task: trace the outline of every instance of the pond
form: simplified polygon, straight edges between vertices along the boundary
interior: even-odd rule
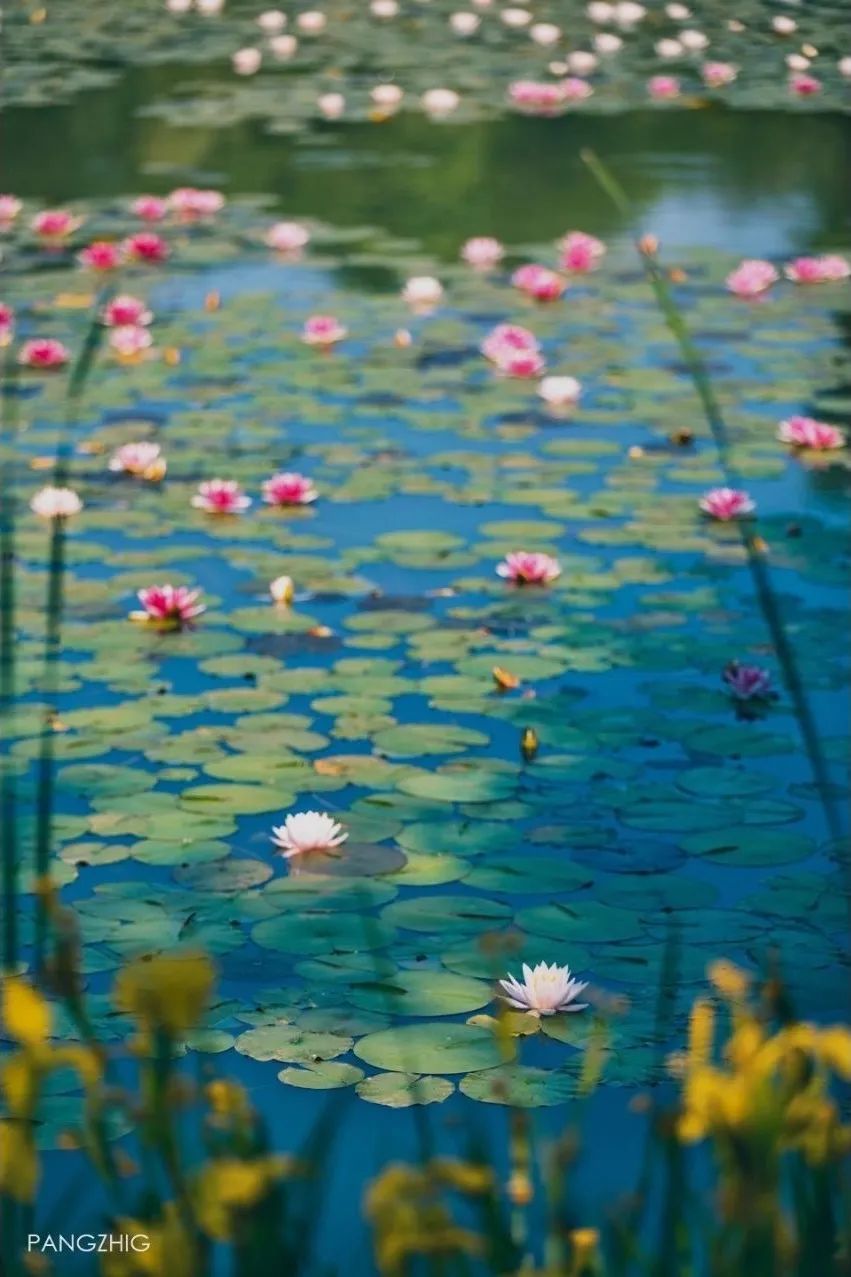
[[[832,1019],[845,1008],[847,965],[842,859],[825,814],[844,794],[848,456],[784,448],[778,423],[802,415],[849,427],[848,280],[807,289],[782,280],[755,302],[731,296],[723,281],[740,259],[848,251],[847,118],[840,110],[645,109],[531,118],[488,111],[445,123],[406,110],[385,121],[318,120],[272,129],[267,101],[200,122],[173,103],[203,101],[228,71],[221,60],[129,64],[60,103],[6,109],[3,186],[36,208],[70,204],[86,217],[72,245],[44,250],[24,231],[9,236],[1,298],[16,309],[21,339],[50,335],[79,350],[101,281],[73,258],[84,243],[134,234],[131,198],[187,185],[221,188],[228,204],[214,219],[157,226],[171,253],[165,264],[123,266],[116,285],[153,311],[153,346],[129,356],[103,345],[69,423],[62,378],[24,370],[6,396],[18,409],[4,441],[27,503],[63,440],[83,511],[70,519],[58,683],[56,880],[80,919],[85,973],[100,1034],[120,1052],[128,1025],[110,1012],[107,991],[122,960],[181,945],[208,949],[220,970],[220,994],[189,1055],[246,1082],[279,1147],[293,1147],[335,1096],[342,1096],[322,1258],[338,1263],[340,1237],[356,1235],[361,1187],[383,1159],[416,1149],[410,1100],[426,1101],[442,1147],[503,1130],[506,1097],[532,1108],[544,1137],[572,1106],[595,1012],[540,1020],[508,1064],[489,1024],[495,980],[539,961],[569,964],[608,1023],[604,1084],[589,1103],[590,1150],[576,1191],[590,1209],[630,1183],[641,1156],[642,1121],[627,1111],[637,1091],[664,1082],[663,1061],[713,958],[726,956],[753,973],[778,963],[794,1002],[812,1019]],[[698,501],[727,478],[681,355],[656,306],[630,238],[639,230],[658,235],[676,297],[704,356],[730,432],[735,472],[754,501],[762,556],[831,779],[826,795],[814,781],[796,709],[736,524],[706,519]],[[41,663],[47,533],[25,508],[18,527],[19,704],[10,749],[30,801],[45,691]],[[548,374],[579,379],[582,395],[561,408],[536,393],[537,381],[496,375],[479,349],[505,321],[533,330]],[[522,262],[558,263],[555,240],[576,229],[600,237],[607,251],[593,272],[573,274],[558,301],[534,303],[510,284]],[[205,613],[177,633],[128,622],[138,591],[166,581],[200,590]],[[306,809],[329,813],[348,836],[338,850],[290,860],[275,856],[271,828]],[[116,448],[142,439],[159,446],[168,470],[153,482],[109,469]],[[192,506],[202,482],[235,479],[252,504],[224,518]],[[496,570],[518,551],[549,555],[559,573],[542,586],[507,581]],[[263,483],[280,471],[305,475],[316,499],[280,509],[262,499]],[[617,210],[580,159],[583,147],[600,154],[629,193],[635,220]],[[769,670],[772,695],[737,701],[722,677],[732,661]],[[458,258],[464,241],[496,235],[507,253],[492,271],[475,271]],[[272,253],[263,238],[281,217],[305,224],[311,237],[301,253]],[[58,1084],[41,1142],[52,1150],[79,1101]],[[444,291],[434,306],[410,306],[400,295],[407,279],[437,276]],[[303,341],[305,321],[319,314],[339,320],[341,338],[325,348]],[[72,1154],[54,1153],[45,1209],[65,1198]],[[293,597],[272,602],[268,583],[291,577]],[[348,1277],[371,1272],[366,1252],[345,1264]],[[671,1003],[659,1028],[659,983]]]

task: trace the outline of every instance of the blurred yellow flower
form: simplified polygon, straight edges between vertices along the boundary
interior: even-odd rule
[[[41,1046],[49,1037],[52,1022],[49,1004],[25,980],[15,976],[8,976],[3,979],[0,1015],[9,1036],[27,1049]]]
[[[210,997],[214,980],[214,970],[209,958],[199,951],[177,955],[158,955],[134,960],[120,972],[116,981],[114,995],[116,1006],[132,1015],[144,1031],[162,1031],[173,1037],[185,1032],[197,1024]]]

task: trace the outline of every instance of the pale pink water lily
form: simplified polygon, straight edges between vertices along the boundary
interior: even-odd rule
[[[287,15],[283,12],[279,10],[267,10],[259,14],[256,20],[257,24],[265,34],[273,34],[284,29],[287,22]]]
[[[291,34],[282,34],[272,37],[269,41],[269,49],[273,56],[278,61],[286,61],[294,57],[298,49],[299,43],[297,37]]]
[[[492,362],[499,363],[511,356],[539,352],[539,344],[534,334],[524,326],[509,324],[499,324],[485,338],[480,347],[481,353]]]
[[[245,495],[237,481],[218,478],[200,483],[197,494],[191,498],[191,505],[195,508],[213,515],[231,515],[240,514],[250,507],[251,499]]]
[[[682,56],[684,52],[684,45],[677,39],[667,38],[658,41],[655,45],[655,51],[658,57],[664,60],[671,60],[676,59]]]
[[[777,436],[780,442],[792,447],[817,451],[827,451],[845,447],[845,437],[842,431],[836,427],[805,416],[794,416],[780,423]]]
[[[212,189],[200,189],[192,187],[181,187],[172,191],[168,198],[169,207],[184,221],[194,221],[212,217],[224,207],[225,197],[220,191]]]
[[[791,92],[796,96],[804,98],[817,95],[822,90],[822,83],[817,77],[804,73],[798,73],[792,75],[789,80],[789,87]]]
[[[560,264],[563,269],[576,274],[590,272],[599,264],[606,252],[605,244],[593,236],[581,231],[570,231],[559,241]]]
[[[22,201],[15,196],[10,194],[0,194],[0,229],[8,229],[14,222],[20,214],[22,207]]]
[[[370,99],[374,105],[384,110],[394,110],[400,105],[404,97],[404,92],[399,85],[392,83],[383,83],[374,86],[370,91]]]
[[[237,75],[248,76],[255,74],[260,68],[262,61],[262,51],[254,47],[245,47],[237,50],[232,54],[231,59],[232,68]]]
[[[464,261],[475,268],[484,270],[495,267],[502,260],[505,251],[503,245],[498,239],[488,236],[476,236],[467,240],[462,247],[461,256]]]
[[[296,20],[296,24],[303,33],[310,35],[317,35],[324,31],[327,25],[327,17],[324,12],[316,10],[310,10],[297,15]]]
[[[319,95],[317,99],[317,107],[321,115],[328,120],[338,120],[344,115],[346,107],[346,99],[341,93],[332,92]]]
[[[422,107],[429,116],[435,119],[441,119],[453,113],[458,107],[460,103],[460,95],[453,90],[444,88],[434,88],[426,91],[420,99]]]
[[[70,353],[66,347],[61,341],[50,338],[34,338],[23,343],[18,354],[18,360],[20,364],[31,369],[52,370],[60,368],[67,364],[70,358]]]
[[[662,75],[657,75],[650,78],[647,83],[647,90],[650,97],[655,101],[663,101],[674,100],[680,96],[681,88],[680,80],[676,76]]]
[[[278,252],[287,253],[297,253],[307,246],[310,239],[310,233],[304,226],[299,223],[288,221],[282,221],[274,224],[266,231],[265,242],[267,246]]]
[[[792,71],[807,71],[811,65],[811,60],[802,54],[797,54],[793,53],[786,57],[785,62],[788,69]]]
[[[701,69],[701,73],[704,83],[711,88],[722,88],[732,83],[737,79],[738,69],[733,64],[717,61],[712,61],[704,64]]]
[[[784,266],[784,275],[793,282],[803,284],[837,282],[851,276],[851,264],[842,256],[835,254],[816,256],[804,256],[795,259]]]
[[[77,259],[80,265],[92,270],[101,271],[116,270],[123,262],[123,253],[120,245],[110,241],[94,241],[80,252]]]
[[[139,590],[137,595],[143,610],[130,612],[130,619],[148,623],[164,629],[179,629],[192,626],[197,617],[204,613],[207,608],[199,602],[201,590],[167,584],[155,585]]]
[[[156,233],[148,231],[142,231],[128,237],[122,242],[122,248],[127,257],[137,263],[162,263],[169,257],[169,248],[164,239]]]
[[[270,582],[269,591],[274,603],[284,606],[288,606],[294,598],[295,588],[292,578],[286,575],[281,575]]]
[[[539,552],[516,551],[509,553],[496,569],[497,575],[517,585],[546,585],[557,579],[561,574],[561,568],[558,560],[548,554]]]
[[[528,351],[524,352],[506,352],[494,362],[498,373],[504,376],[520,379],[530,379],[538,377],[542,374],[546,366],[545,360],[540,351]]]
[[[142,326],[150,324],[153,319],[153,314],[142,300],[128,294],[120,294],[109,301],[104,308],[102,316],[103,323],[110,327]]]
[[[13,308],[4,302],[0,302],[0,344],[7,344],[14,325],[14,312]]]
[[[529,34],[531,40],[542,47],[550,47],[560,41],[563,33],[561,28],[554,23],[544,22],[537,22],[530,27]]]
[[[741,664],[731,660],[722,672],[722,680],[734,699],[742,701],[773,697],[771,673],[762,667]]]
[[[705,514],[715,520],[725,522],[748,516],[756,510],[755,503],[746,491],[725,487],[721,487],[707,492],[699,501],[699,508]]]
[[[268,504],[275,506],[298,506],[311,504],[317,500],[319,494],[312,480],[299,473],[293,472],[280,472],[265,481],[262,486],[263,500]]]
[[[72,488],[47,485],[39,490],[32,498],[30,502],[30,508],[34,514],[44,519],[69,518],[79,513],[83,509],[83,504],[78,494]]]
[[[415,309],[430,309],[438,305],[443,296],[444,290],[442,285],[437,278],[430,276],[413,276],[406,281],[401,294],[402,300]]]
[[[578,402],[582,392],[581,384],[575,377],[554,375],[543,378],[538,387],[538,395],[550,408],[563,409],[573,406]]]
[[[699,30],[693,29],[685,29],[680,32],[679,37],[680,42],[684,48],[690,52],[699,52],[705,50],[709,44],[709,39],[705,33]]]
[[[325,315],[315,315],[307,318],[302,331],[302,339],[306,344],[324,347],[329,347],[341,341],[347,336],[348,330],[336,317]]]
[[[148,328],[143,326],[130,324],[114,327],[109,332],[108,343],[111,350],[121,359],[129,361],[135,361],[153,346],[153,338]]]
[[[373,16],[383,20],[389,20],[398,16],[399,10],[398,0],[371,0],[370,7],[370,12]]]
[[[614,5],[606,0],[592,0],[586,7],[586,14],[593,23],[600,25],[612,24],[615,20],[615,10]]]
[[[109,471],[126,474],[137,478],[152,479],[161,479],[166,471],[166,465],[162,456],[160,444],[150,441],[139,441],[125,444],[116,449],[109,461]]]
[[[847,55],[839,59],[837,66],[840,74],[845,78],[851,78],[851,56]],[[0,197],[0,201],[2,201],[2,197]]]
[[[618,52],[623,45],[623,39],[619,36],[613,33],[607,32],[602,32],[594,35],[592,42],[597,52],[604,56],[611,56]]]
[[[772,263],[761,259],[746,259],[728,275],[725,282],[728,290],[740,298],[753,298],[767,291],[779,278],[779,273]]]
[[[562,84],[529,80],[518,80],[509,85],[508,93],[511,103],[519,109],[536,114],[552,114],[564,107],[566,99]]]
[[[565,103],[573,103],[587,100],[593,93],[593,86],[582,78],[575,76],[570,76],[560,81],[559,87]]]
[[[31,229],[37,236],[49,240],[60,240],[70,236],[80,225],[83,220],[64,208],[54,210],[44,210],[36,214],[31,221]]]
[[[330,851],[342,845],[348,837],[348,832],[328,814],[314,811],[308,811],[301,813],[291,813],[286,816],[283,825],[272,828],[272,842],[282,853],[288,859],[311,852]]]
[[[797,29],[797,22],[790,17],[784,15],[772,16],[771,23],[772,28],[777,34],[786,35],[793,34]]]
[[[131,212],[143,221],[152,222],[158,222],[164,219],[168,212],[168,203],[166,199],[152,195],[143,195],[136,198],[131,204]]]
[[[566,287],[566,282],[558,273],[544,266],[535,264],[527,264],[520,267],[512,274],[511,281],[512,285],[533,299],[539,301],[553,301],[561,297]]]
[[[533,967],[523,963],[522,968],[522,982],[511,975],[499,981],[504,1001],[514,1009],[530,1013],[535,1016],[549,1016],[563,1012],[575,1013],[586,1009],[589,1004],[576,1001],[587,987],[588,983],[572,978],[569,966],[550,965],[542,962]]]
[[[474,34],[478,29],[481,23],[481,19],[479,15],[465,11],[459,11],[451,14],[449,18],[449,25],[454,33],[462,37],[468,37]]]
[[[500,11],[500,19],[505,26],[514,29],[519,29],[529,25],[532,20],[531,14],[525,9],[518,6],[511,6]]]
[[[635,0],[620,0],[614,6],[614,18],[617,25],[623,29],[629,30],[641,22],[646,15],[647,9]]]
[[[573,50],[567,54],[566,61],[567,65],[571,71],[580,76],[586,76],[592,73],[597,67],[599,60],[596,54],[586,50]]]

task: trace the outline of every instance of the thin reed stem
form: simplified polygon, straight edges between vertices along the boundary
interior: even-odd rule
[[[0,741],[3,751],[0,761],[0,914],[2,918],[2,966],[5,971],[15,971],[18,962],[17,893],[19,864],[17,842],[15,835],[16,787],[14,763],[10,755],[14,726],[16,681],[15,650],[15,551],[16,483],[15,445],[17,436],[17,368],[10,345],[6,353],[0,407],[0,550]]]

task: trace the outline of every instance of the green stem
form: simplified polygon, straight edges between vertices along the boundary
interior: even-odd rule
[[[0,738],[6,751],[10,750],[14,729],[15,695],[15,562],[16,468],[14,454],[17,432],[16,364],[9,348],[5,363],[2,390],[2,434],[0,438],[0,580]],[[2,917],[2,963],[4,971],[16,970],[18,951],[17,918],[18,852],[15,834],[16,792],[14,763],[7,751],[0,758],[0,913]]]

